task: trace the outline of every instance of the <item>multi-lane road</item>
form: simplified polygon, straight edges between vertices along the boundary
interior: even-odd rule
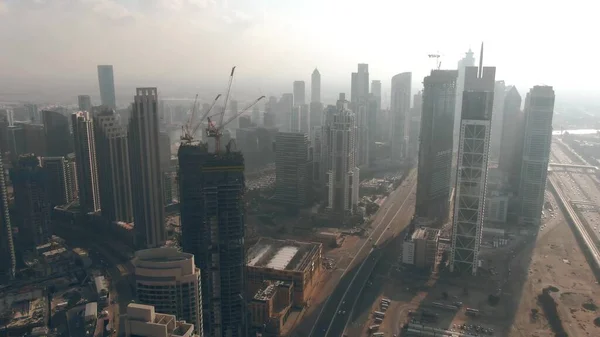
[[[399,188],[390,194],[384,205],[379,211],[372,225],[372,229],[368,238],[360,243],[360,247],[342,276],[341,280],[322,308],[309,336],[314,337],[341,337],[350,318],[358,297],[371,274],[377,260],[382,251],[379,247],[388,240],[405,228],[410,220],[414,203],[414,195],[416,179],[416,171],[412,171]]]
[[[596,268],[600,268],[600,251],[598,248],[600,241],[600,231],[598,228],[600,224],[600,182],[595,175],[591,175],[584,169],[572,169],[567,172],[553,172],[549,177],[549,181],[555,188],[559,198],[563,201],[565,209],[580,233],[581,237],[588,248],[592,258],[595,262]],[[580,157],[573,154],[567,154],[570,150],[563,145],[556,142],[552,144],[551,161],[562,164],[587,165]]]

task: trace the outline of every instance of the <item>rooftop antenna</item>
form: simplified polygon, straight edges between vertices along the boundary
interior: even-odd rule
[[[481,45],[480,58],[479,66],[479,70],[478,77],[481,78],[482,78],[482,72],[483,58],[484,44],[482,41]]]

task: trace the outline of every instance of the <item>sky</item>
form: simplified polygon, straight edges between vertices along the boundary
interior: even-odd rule
[[[406,1],[373,0],[19,0],[0,0],[0,94],[30,90],[34,93],[63,89],[69,91],[97,90],[97,64],[114,65],[117,91],[128,91],[137,86],[158,86],[172,92],[202,90],[213,87],[219,92],[225,86],[230,67],[237,65],[236,85],[251,94],[277,95],[291,91],[293,80],[305,80],[309,88],[310,74],[316,66],[321,73],[323,91],[349,92],[351,72],[356,71],[357,63],[369,63],[370,79],[381,79],[384,94],[394,73],[413,71],[413,88],[419,88],[423,78],[435,65],[427,54],[436,53],[441,55],[442,68],[455,68],[458,61],[470,47],[478,57],[481,41],[485,42],[484,65],[497,67],[497,77],[523,90],[537,84],[554,85],[556,92],[579,92],[600,94],[596,81],[600,74],[594,58],[597,54],[596,2],[580,0],[561,1],[529,0],[451,0]]]

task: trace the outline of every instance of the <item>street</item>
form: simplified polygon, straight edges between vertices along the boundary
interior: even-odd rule
[[[416,181],[416,171],[412,171],[401,186],[389,196],[387,201],[379,212],[373,224],[373,228],[367,240],[362,244],[348,267],[342,276],[339,283],[323,307],[309,336],[341,336],[351,316],[357,298],[369,277],[382,250],[375,248],[390,238],[406,226],[411,215],[408,211],[412,205],[413,197]],[[398,217],[405,221],[397,221]]]

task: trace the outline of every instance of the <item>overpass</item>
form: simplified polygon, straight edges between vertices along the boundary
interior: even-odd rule
[[[549,163],[548,167],[548,171],[559,172],[564,171],[581,173],[582,171],[586,173],[597,173],[598,171],[598,167],[594,166],[587,165],[565,164],[553,163]]]
[[[586,201],[580,200],[571,200],[570,202],[572,206],[578,209],[583,210],[593,210],[600,211],[600,206],[593,202]]]

